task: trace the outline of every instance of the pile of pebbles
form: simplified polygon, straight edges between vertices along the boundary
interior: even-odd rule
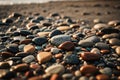
[[[20,24],[17,26],[24,25],[26,26],[20,27],[14,26],[9,28],[6,32],[1,32],[0,35],[0,80],[120,80],[120,21],[118,20],[109,21],[108,23],[104,23],[100,21],[102,20],[97,19],[93,20],[93,22],[94,26],[90,26],[89,24],[84,21],[76,20],[74,20],[67,16],[61,16],[61,15],[57,13],[53,13],[48,16],[49,17],[44,17],[40,15],[34,16],[30,16],[26,17],[19,13],[13,13],[7,18],[2,20],[0,25],[9,25],[14,24],[12,25]]]

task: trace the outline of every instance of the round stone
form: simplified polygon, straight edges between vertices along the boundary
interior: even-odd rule
[[[104,68],[99,70],[99,72],[101,72],[103,74],[110,76],[112,75],[112,69],[108,67],[106,67]]]
[[[110,80],[109,76],[104,74],[100,74],[96,76],[96,79],[99,80]]]
[[[118,55],[120,55],[120,47],[117,47],[115,50]]]
[[[100,52],[103,54],[107,54],[110,53],[110,50],[101,50]]]
[[[7,50],[13,53],[15,53],[19,52],[19,49],[17,44],[11,44],[7,45]]]
[[[53,31],[49,33],[49,36],[50,38],[56,35],[59,35],[63,33],[61,31],[56,29],[57,30],[53,30]]]
[[[34,53],[35,51],[35,46],[34,46],[30,44],[26,45],[24,47],[24,52],[29,53]]]
[[[37,57],[37,59],[40,64],[48,61],[52,58],[52,56],[51,52],[38,52]]]
[[[82,76],[78,79],[81,80],[89,80],[88,77],[84,76]]]
[[[43,37],[36,37],[32,39],[33,43],[35,43],[37,45],[41,45],[47,42],[48,41],[47,38]]]
[[[62,43],[57,47],[63,50],[65,50],[69,51],[74,50],[74,46],[75,47],[73,42],[69,41],[66,41]]]
[[[84,65],[80,67],[80,71],[82,75],[85,75],[90,74],[95,75],[97,72],[98,71],[94,65]]]
[[[3,59],[7,59],[7,58],[15,56],[14,55],[14,54],[10,52],[1,52],[0,55],[1,55]]]
[[[22,16],[22,14],[18,13],[14,13],[16,12],[12,13],[9,17],[13,17],[17,18]]]
[[[95,48],[96,47],[99,49],[105,49],[109,50],[110,48],[111,47],[107,44],[102,42],[99,42],[95,44]]]
[[[82,60],[89,61],[94,61],[99,60],[101,56],[100,55],[100,54],[93,53],[89,52],[84,52],[80,54]]]
[[[120,46],[120,40],[116,38],[113,38],[109,40],[109,44],[112,45],[113,45],[116,46],[114,45]]]
[[[11,18],[7,18],[2,20],[3,23],[7,23],[8,24],[13,23],[13,20]]]
[[[62,75],[62,78],[66,80],[72,79],[73,75],[74,74],[68,73],[66,73]]]
[[[53,36],[50,40],[53,45],[58,46],[62,43],[66,41],[71,41],[71,37],[68,35],[55,35],[57,36]]]
[[[120,31],[119,29],[109,28],[105,28],[100,31],[101,32],[104,34],[110,34],[115,33],[119,33]]]
[[[96,48],[94,48],[90,51],[91,53],[100,54],[100,50]]]
[[[56,48],[51,48],[51,52],[54,54],[55,54],[59,53],[60,49]]]
[[[60,64],[56,64],[56,65],[49,66],[45,71],[46,73],[53,74],[61,74],[65,72],[65,70],[64,66]]]
[[[69,54],[63,57],[65,58],[62,60],[64,60],[66,64],[79,64],[80,61],[77,55],[73,54]]]
[[[85,40],[80,40],[78,44],[79,46],[84,47],[91,47],[95,44],[93,42],[89,42]]]
[[[10,68],[10,64],[7,62],[0,62],[0,69],[6,69]]]
[[[93,28],[99,30],[103,28],[105,28],[110,27],[106,24],[102,23],[97,23],[99,24],[95,24]]]

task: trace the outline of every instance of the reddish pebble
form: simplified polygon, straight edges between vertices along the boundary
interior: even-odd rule
[[[64,42],[57,47],[64,50],[70,51],[74,49],[74,43],[69,41],[65,41],[67,42]]]
[[[89,61],[93,61],[101,59],[100,58],[100,54],[93,53],[89,52],[82,52],[84,53],[80,53],[82,54],[80,55],[82,60]]]
[[[93,74],[93,75],[98,71],[94,65],[85,65],[81,67],[80,70],[80,71],[82,75],[86,75]]]
[[[107,54],[111,52],[108,50],[101,50],[100,52],[103,54]]]
[[[30,39],[26,39],[22,41],[21,40],[20,44],[28,44],[32,42],[32,40]]]
[[[61,53],[57,54],[55,54],[55,58],[59,59],[63,57],[63,54]]]
[[[29,80],[43,80],[42,76],[35,76],[28,79]]]
[[[57,74],[53,74],[50,79],[51,80],[62,80],[62,78]]]
[[[96,79],[99,80],[110,80],[108,75],[102,74],[100,74],[96,76]]]

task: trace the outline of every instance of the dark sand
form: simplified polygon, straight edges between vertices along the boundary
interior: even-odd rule
[[[120,20],[120,1],[118,0],[110,0],[106,1],[102,0],[103,1],[69,1],[63,2],[65,1],[59,2],[53,2],[37,4],[29,4],[13,5],[0,5],[0,20],[1,20],[8,17],[12,12],[15,12],[20,13],[24,16],[35,16],[35,14],[38,14],[46,17],[47,16],[51,13],[58,12],[56,13],[60,13],[60,15],[70,16],[71,18],[76,19],[81,19],[90,21],[92,23],[94,19],[98,18],[99,19],[100,19],[105,22],[107,22],[111,20]],[[9,27],[4,26],[0,26],[0,31],[4,31],[8,29]],[[22,26],[17,26],[20,27]],[[13,26],[12,24],[11,26]]]

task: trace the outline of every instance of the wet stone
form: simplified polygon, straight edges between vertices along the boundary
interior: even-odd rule
[[[29,55],[29,53],[23,52],[19,52],[14,55],[17,57],[21,57],[21,58],[25,57]]]
[[[46,73],[53,74],[61,74],[65,72],[65,69],[63,65],[59,64],[54,64],[56,65],[49,66],[45,71]]]
[[[68,35],[57,35],[53,37],[50,39],[50,40],[53,45],[58,46],[62,43],[66,41],[71,41],[71,37]]]
[[[0,54],[4,60],[5,59],[6,59],[13,56],[15,55],[10,52],[1,52]]]
[[[96,48],[94,48],[90,51],[91,53],[100,54],[100,50]]]
[[[101,56],[100,55],[100,54],[93,53],[89,52],[84,52],[80,54],[82,60],[89,61],[94,61],[99,60]]]
[[[84,40],[80,40],[78,44],[80,45],[78,46],[85,47],[93,47],[94,43],[93,42],[89,42]]]
[[[38,52],[37,57],[37,59],[40,64],[48,61],[52,58],[52,54],[49,52]]]
[[[78,55],[72,54],[69,55],[69,54],[63,57],[65,58],[62,60],[64,60],[66,64],[79,64],[80,61],[78,57],[76,56]]]
[[[95,75],[97,72],[98,71],[94,65],[84,65],[80,67],[80,71],[82,75],[85,75],[90,74]]]
[[[41,45],[47,42],[48,40],[44,37],[36,37],[32,39],[33,43],[35,43],[37,45]]]
[[[65,50],[69,51],[74,50],[74,46],[75,47],[73,42],[67,41],[66,41],[62,43],[57,47],[63,50]]]
[[[110,48],[111,47],[107,44],[102,42],[99,42],[95,44],[95,48],[96,47],[99,49],[105,49],[109,50]]]
[[[8,45],[7,46],[7,50],[11,52],[11,53],[15,53],[19,52],[19,49],[17,44],[10,44]]]

